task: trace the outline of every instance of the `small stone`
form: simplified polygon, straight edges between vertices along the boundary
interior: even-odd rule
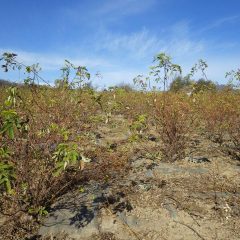
[[[2,215],[0,215],[0,226],[2,226],[7,220],[7,218]]]
[[[148,136],[148,140],[156,142],[157,141],[157,137],[151,134],[151,135]]]
[[[109,148],[112,150],[116,150],[117,146],[117,143],[113,143],[111,144],[110,144]]]
[[[101,139],[102,137],[100,133],[96,132],[95,135],[96,139]]]
[[[211,162],[207,157],[199,156],[193,156],[195,157],[191,156],[186,158],[189,162],[198,163],[207,163]]]

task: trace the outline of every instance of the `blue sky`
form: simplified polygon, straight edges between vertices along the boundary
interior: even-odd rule
[[[199,1],[189,0],[52,0],[0,0],[1,16],[0,53],[10,51],[18,54],[20,60],[27,64],[39,62],[42,67],[42,76],[51,82],[60,76],[60,70],[65,58],[78,65],[86,65],[93,74],[100,71],[102,75],[102,79],[93,78],[94,85],[107,86],[117,84],[121,82],[130,83],[136,75],[148,72],[148,68],[152,63],[153,56],[160,52],[165,52],[173,57],[173,61],[183,67],[184,73],[188,72],[193,64],[200,58],[206,60],[209,65],[207,72],[209,78],[220,83],[227,82],[224,78],[225,72],[239,67],[240,63],[240,0],[205,0]],[[0,78],[8,79],[12,76],[1,71]]]

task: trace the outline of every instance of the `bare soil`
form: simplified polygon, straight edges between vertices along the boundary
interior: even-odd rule
[[[59,239],[106,240],[110,239],[127,240],[157,240],[161,239],[174,240],[190,240],[199,239],[210,240],[214,239],[221,240],[229,239],[234,240],[240,239],[240,166],[239,161],[232,159],[228,154],[223,152],[220,146],[214,143],[201,134],[196,134],[190,137],[189,146],[186,152],[186,158],[171,163],[163,162],[159,153],[160,144],[156,132],[152,129],[147,133],[154,135],[156,139],[146,137],[134,143],[129,141],[131,134],[126,122],[118,115],[112,124],[101,126],[97,129],[96,145],[108,147],[113,150],[131,151],[131,156],[127,162],[128,166],[125,172],[103,182],[91,181],[71,191],[56,202],[53,206],[49,215],[44,222],[35,238],[42,239]],[[198,163],[190,159],[200,159]],[[205,158],[209,161],[200,161]]]

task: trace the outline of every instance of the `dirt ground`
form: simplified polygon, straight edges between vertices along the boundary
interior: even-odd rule
[[[129,143],[128,139],[131,135],[124,121],[119,117],[115,120],[116,124],[110,127],[99,127],[98,132],[101,137],[96,139],[96,144],[105,146],[113,144],[119,148],[129,147],[134,148],[134,155],[128,160],[129,170],[111,180],[101,183],[91,181],[65,195],[54,204],[50,213],[41,227],[38,234],[39,239],[53,239],[111,240],[133,240],[137,239],[146,240],[188,240],[199,239],[210,240],[214,239],[221,240],[229,239],[234,240],[240,239],[240,161],[234,160],[217,145],[199,133],[191,136],[185,158],[171,163],[162,161],[156,150],[160,144],[157,139],[147,138],[138,142]],[[147,134],[157,134],[153,131]]]

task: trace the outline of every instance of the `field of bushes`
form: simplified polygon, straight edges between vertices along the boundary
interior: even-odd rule
[[[202,85],[186,84],[186,79],[170,85],[170,77],[166,74],[160,77],[160,69],[168,69],[167,73],[179,71],[178,67],[162,56],[157,60],[159,64],[157,68],[151,70],[157,84],[162,80],[166,84],[161,92],[151,86],[152,90],[147,89],[149,80],[139,75],[135,80],[138,90],[128,87],[121,86],[102,91],[96,91],[87,84],[90,76],[86,68],[73,66],[69,61],[62,70],[63,74],[61,79],[57,81],[55,86],[44,84],[39,86],[38,82],[41,78],[36,65],[26,66],[18,62],[15,54],[4,54],[2,60],[3,70],[8,71],[20,69],[25,72],[27,77],[23,83],[9,86],[3,84],[0,88],[0,235],[5,239],[29,239],[37,230],[42,220],[48,213],[53,203],[61,196],[73,189],[77,189],[90,181],[106,182],[127,174],[129,170],[129,160],[140,151],[145,150],[151,158],[158,161],[175,163],[184,159],[189,148],[190,140],[193,135],[202,136],[218,145],[220,150],[231,157],[234,161],[239,162],[240,158],[240,93],[238,89],[226,87],[221,89],[215,88],[203,81]],[[102,137],[98,129],[108,129],[113,130],[119,128],[119,120],[124,121],[124,128],[128,133],[127,137],[116,143],[109,138],[105,144],[98,144]],[[146,150],[145,143],[150,140],[158,142],[158,145],[150,146]],[[178,90],[178,83],[188,86],[182,90]],[[237,72],[231,72],[232,76],[238,77]],[[172,87],[173,91],[169,90],[168,84]],[[68,81],[72,77],[73,81]]]

